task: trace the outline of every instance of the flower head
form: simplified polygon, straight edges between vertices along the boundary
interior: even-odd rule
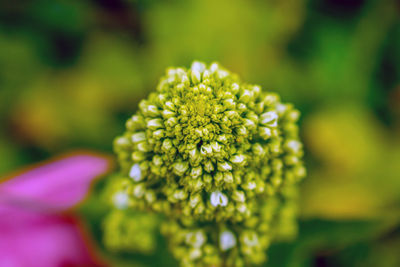
[[[262,263],[265,259],[265,251],[274,239],[287,237],[295,232],[295,201],[296,183],[306,175],[302,160],[302,144],[299,140],[297,121],[300,113],[290,104],[281,103],[277,93],[263,92],[259,86],[241,82],[238,76],[214,63],[209,66],[195,61],[189,69],[179,68],[170,68],[159,83],[157,90],[139,104],[139,110],[127,121],[125,134],[115,139],[114,146],[121,168],[123,178],[117,191],[115,207],[126,209],[130,208],[158,212],[170,218],[162,227],[162,231],[168,238],[170,247],[176,258],[180,259],[182,266],[244,266]]]
[[[253,215],[255,207],[251,206],[252,199],[262,196],[275,194],[285,184],[292,184],[304,176],[304,169],[301,162],[302,147],[298,139],[298,129],[296,123],[300,113],[289,104],[282,104],[275,93],[261,91],[259,86],[241,82],[237,76],[214,63],[209,66],[199,62],[194,62],[190,69],[178,68],[168,69],[166,75],[161,80],[156,91],[140,103],[138,112],[126,122],[126,132],[115,140],[115,149],[124,173],[131,178],[132,192],[139,189],[143,192],[136,200],[137,205],[176,216],[190,216],[195,219],[208,220],[215,219],[220,220],[231,219],[239,221]],[[145,198],[145,194],[150,194],[155,197]]]

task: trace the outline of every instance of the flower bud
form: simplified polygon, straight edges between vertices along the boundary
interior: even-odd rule
[[[126,123],[126,132],[114,140],[114,149],[121,167],[121,172],[129,186],[124,185],[114,192],[122,192],[127,195],[116,194],[113,200],[115,207],[127,211],[133,208],[161,213],[170,219],[170,225],[165,227],[174,255],[186,266],[232,266],[241,264],[247,266],[261,263],[274,232],[285,232],[284,228],[293,229],[293,208],[285,204],[291,196],[287,187],[296,188],[296,183],[306,175],[303,163],[303,146],[299,139],[299,129],[297,123],[300,114],[291,104],[281,103],[278,94],[261,90],[261,86],[245,84],[234,74],[215,63],[208,65],[194,61],[190,68],[169,68],[158,84],[157,90],[139,104],[139,110]]]

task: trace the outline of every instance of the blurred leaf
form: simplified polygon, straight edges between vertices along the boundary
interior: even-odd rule
[[[265,266],[272,267],[286,267],[315,266],[314,257],[319,254],[329,254],[342,249],[350,245],[361,242],[366,242],[377,237],[382,233],[393,227],[394,222],[388,223],[383,223],[379,221],[335,221],[311,220],[300,223],[299,237],[292,243],[283,243],[272,245],[268,253],[270,259]]]

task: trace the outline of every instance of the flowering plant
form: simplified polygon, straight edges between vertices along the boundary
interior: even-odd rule
[[[234,74],[215,63],[208,66],[200,62],[194,62],[190,68],[170,68],[158,84],[157,90],[139,104],[139,111],[128,120],[123,135],[115,139],[114,146],[122,172],[109,191],[109,196],[119,214],[107,220],[105,230],[116,229],[108,226],[119,220],[118,226],[123,226],[129,218],[128,214],[133,210],[164,215],[164,219],[161,228],[175,257],[181,261],[182,266],[241,266],[262,263],[265,259],[265,251],[273,240],[290,236],[297,232],[295,223],[297,184],[306,174],[302,161],[303,151],[299,138],[297,122],[300,113],[290,104],[282,103],[276,93],[262,91],[260,86],[244,83]],[[118,242],[108,241],[118,247]]]

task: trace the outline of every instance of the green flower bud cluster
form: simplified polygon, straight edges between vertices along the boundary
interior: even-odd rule
[[[115,209],[107,215],[103,222],[103,228],[104,232],[103,239],[103,243],[107,249],[113,252],[131,252],[149,254],[153,252],[156,248],[157,241],[156,238],[156,233],[159,222],[157,218],[153,214],[133,212],[129,212]]]
[[[280,206],[279,198],[273,196],[259,203],[259,209],[256,215],[240,224],[235,224],[229,221],[217,224],[213,222],[203,223],[195,223],[185,220],[176,221],[172,220],[162,224],[162,233],[168,237],[172,252],[176,258],[180,259],[182,266],[248,266],[263,263],[266,258],[266,250],[273,239],[275,232],[273,226],[277,222]]]
[[[241,83],[237,76],[220,67],[215,63],[208,68],[202,63],[194,62],[189,71],[182,68],[169,69],[166,76],[161,79],[156,92],[140,103],[138,112],[126,124],[127,130],[123,135],[115,140],[115,148],[123,173],[132,179],[132,189],[135,205],[174,216],[190,216],[194,219],[240,221],[251,216],[255,209],[251,200],[264,195],[272,195],[284,185],[294,183],[304,176],[305,171],[301,161],[302,153],[302,145],[298,139],[298,129],[296,122],[300,113],[289,104],[281,104],[277,94],[262,92],[259,86]]]
[[[157,236],[159,232],[160,218],[155,214],[128,209],[129,203],[129,197],[124,190],[128,181],[119,175],[115,175],[109,179],[104,192],[105,201],[107,202],[107,206],[112,207],[104,219],[102,224],[103,232],[103,243],[108,250],[115,253],[131,252],[136,253],[150,254],[155,251],[157,243]]]
[[[297,225],[296,221],[297,209],[296,203],[297,199],[297,189],[294,185],[286,188],[281,192],[266,198],[261,198],[258,203],[259,209],[257,213],[252,217],[238,224],[227,221],[223,223],[215,224],[215,222],[194,222],[190,219],[184,220],[171,220],[167,221],[162,224],[162,233],[168,237],[170,247],[174,256],[179,259],[183,266],[252,266],[262,264],[267,258],[266,251],[270,244],[276,240],[287,240],[293,238],[293,235],[297,234]]]
[[[229,266],[262,262],[272,235],[270,230],[280,218],[294,218],[293,209],[284,209],[286,202],[275,199],[286,199],[287,188],[295,188],[297,182],[305,176],[305,169],[302,162],[303,150],[299,139],[297,121],[300,113],[290,104],[283,104],[275,93],[262,91],[259,86],[241,82],[238,76],[214,63],[209,66],[195,61],[189,69],[171,67],[160,81],[156,91],[140,103],[138,112],[127,121],[125,134],[115,139],[114,146],[125,181],[121,183],[119,191],[113,196],[115,207],[152,211],[165,214],[171,221],[163,231],[170,237],[172,250],[185,267],[192,263],[206,266],[220,261]],[[193,238],[203,240],[201,246],[189,244]]]

